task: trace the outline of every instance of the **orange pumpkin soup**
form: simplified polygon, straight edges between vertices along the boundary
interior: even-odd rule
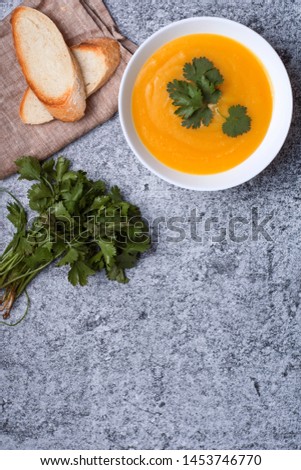
[[[269,78],[262,63],[251,51],[241,44],[224,36],[207,34],[195,34],[178,38],[168,43],[155,52],[142,68],[135,82],[132,98],[132,113],[137,133],[145,146],[156,158],[169,167],[186,173],[199,174],[209,174],[222,172],[234,167],[249,157],[261,143],[267,132],[271,120],[273,105],[273,98]],[[223,95],[214,109],[214,118],[208,127],[203,126],[198,129],[187,129],[181,125],[181,119],[175,114],[175,110],[166,88],[168,83],[174,79],[183,80],[183,65],[199,57],[206,57],[219,69],[225,80],[219,87]],[[237,104],[247,107],[248,114],[252,119],[250,132],[231,138],[223,133],[222,126],[225,121],[221,115],[227,116],[229,107]]]

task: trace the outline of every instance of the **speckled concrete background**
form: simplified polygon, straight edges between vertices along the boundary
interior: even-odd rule
[[[283,149],[271,166],[258,177],[238,188],[222,192],[201,194],[168,185],[143,168],[126,145],[117,117],[65,149],[63,153],[73,160],[75,168],[85,167],[92,178],[103,177],[108,183],[121,185],[126,197],[141,206],[144,214],[151,220],[161,216],[188,217],[193,208],[206,217],[219,217],[220,222],[198,242],[192,239],[188,222],[182,224],[186,231],[186,239],[179,243],[169,240],[176,235],[163,226],[158,235],[159,242],[130,274],[131,282],[126,286],[110,283],[101,276],[92,279],[88,287],[74,288],[68,284],[65,271],[52,268],[41,274],[29,289],[33,306],[26,321],[16,329],[1,329],[0,440],[2,449],[173,449],[220,448],[301,449],[301,305],[301,198],[300,194],[301,172],[300,146],[301,0],[208,1],[142,0],[108,0],[107,4],[123,32],[139,44],[152,33],[172,21],[191,16],[210,15],[222,16],[245,23],[264,36],[277,50],[287,66],[294,87],[295,111],[291,132]],[[230,233],[223,243],[213,242],[219,226],[228,229],[231,217],[242,216],[251,219],[252,209],[257,208],[260,220],[273,213],[273,219],[265,226],[272,240],[251,236],[251,223],[242,230],[250,236],[244,243],[236,243]],[[27,184],[14,176],[2,183],[26,202]],[[2,18],[18,1],[2,1],[0,7]]]

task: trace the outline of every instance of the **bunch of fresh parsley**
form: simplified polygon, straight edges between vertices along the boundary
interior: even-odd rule
[[[185,80],[174,80],[167,85],[167,91],[172,100],[172,104],[177,107],[175,114],[182,118],[182,126],[195,129],[200,128],[200,125],[209,126],[213,118],[213,113],[212,108],[217,104],[223,94],[218,87],[223,83],[224,79],[220,72],[211,61],[204,57],[193,59],[192,63],[186,63],[183,69],[183,73]],[[240,105],[229,107],[229,116],[223,118],[227,121],[223,124],[223,132],[230,137],[236,137],[249,131],[251,126],[251,119],[247,114],[247,108]]]
[[[139,208],[123,200],[119,190],[116,186],[107,191],[103,181],[93,181],[88,179],[84,171],[70,171],[70,161],[62,156],[56,162],[51,159],[42,164],[35,157],[23,157],[16,162],[21,179],[37,182],[28,190],[29,207],[38,213],[32,224],[28,227],[27,215],[21,203],[12,195],[14,202],[8,203],[8,218],[15,227],[16,231],[12,240],[0,258],[0,289],[4,291],[0,302],[4,320],[8,319],[14,302],[26,289],[31,280],[42,270],[54,261],[58,261],[56,266],[70,265],[68,279],[74,285],[87,285],[88,277],[104,269],[108,278],[123,283],[128,281],[124,270],[135,267],[139,255],[150,248],[150,239],[146,222],[142,218]]]

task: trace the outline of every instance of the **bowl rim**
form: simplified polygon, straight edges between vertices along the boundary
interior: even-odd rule
[[[202,191],[215,191],[228,189],[243,184],[261,173],[272,161],[280,151],[287,137],[290,128],[293,112],[293,95],[290,80],[286,69],[279,55],[266,39],[250,28],[238,22],[221,17],[204,16],[183,19],[169,24],[158,30],[144,41],[131,58],[124,72],[119,89],[118,103],[120,124],[128,145],[139,160],[145,167],[160,178],[171,184],[187,189]],[[155,51],[175,38],[198,33],[190,32],[182,34],[175,34],[173,39],[165,40],[149,54],[144,56],[146,50],[158,37],[164,39],[164,34],[188,24],[200,25],[206,23],[222,24],[233,28],[233,36],[215,32],[211,34],[219,34],[236,40],[251,50],[261,61],[268,74],[274,94],[273,112],[269,128],[261,144],[248,158],[238,165],[226,171],[208,175],[199,175],[181,172],[165,165],[149,152],[142,142],[134,126],[131,109],[132,92],[135,81],[129,82],[129,77],[137,63],[142,61],[142,66]],[[252,46],[246,44],[243,39],[236,39],[234,32],[241,35],[245,33],[257,41],[269,56],[265,61],[258,53],[254,52]],[[275,92],[279,93],[279,86],[275,91],[275,82],[281,82],[282,92],[286,97],[285,105],[275,107]],[[268,60],[277,68],[277,78],[273,77],[267,64]],[[277,129],[272,126],[277,111],[279,111],[279,120],[282,126]],[[262,161],[251,161],[258,152],[264,155]],[[130,112],[125,104],[125,97],[130,98]],[[137,68],[136,76],[140,72],[141,66]],[[263,151],[270,151],[265,155]],[[134,138],[129,134],[134,133]],[[272,131],[274,135],[271,141]]]

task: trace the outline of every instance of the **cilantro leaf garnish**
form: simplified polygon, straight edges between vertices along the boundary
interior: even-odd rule
[[[167,85],[167,91],[172,100],[172,104],[177,107],[175,114],[182,118],[182,127],[197,129],[202,125],[207,126],[212,122],[213,114],[209,106],[211,104],[216,104],[221,97],[221,93],[217,86],[223,82],[223,78],[218,70],[214,67],[213,63],[203,56],[202,58],[193,59],[192,63],[185,63],[183,70],[183,74],[187,81],[181,80],[174,80]]]
[[[204,57],[199,58],[194,58],[192,63],[187,63],[184,65],[183,72],[185,78],[190,81],[200,84],[203,77],[207,78],[214,86],[220,85],[224,80],[218,69],[214,65],[211,61]]]
[[[194,84],[185,81],[175,80],[167,85],[167,90],[172,100],[172,104],[178,108],[175,113],[185,119],[191,117],[193,113],[203,107],[203,98],[201,90]]]
[[[207,72],[206,73],[206,78],[216,86],[217,86],[223,83],[224,81],[224,77],[222,76],[217,68],[213,67]]]
[[[167,85],[167,91],[172,100],[172,104],[176,107],[175,114],[182,119],[182,126],[187,128],[198,129],[202,125],[209,126],[213,118],[213,114],[212,107],[218,111],[217,104],[221,97],[222,93],[218,86],[222,84],[224,79],[220,72],[208,58],[204,57],[194,58],[191,63],[186,63],[183,68],[183,75],[186,80],[174,80]],[[226,121],[222,127],[224,133],[230,137],[236,137],[249,131],[251,127],[251,119],[247,114],[247,108],[240,105],[229,107],[229,116],[224,118]]]
[[[200,109],[195,112],[188,118],[182,121],[182,126],[183,126],[187,128],[191,128],[196,129],[200,127],[200,123],[203,123],[204,126],[209,126],[212,120],[213,116],[212,110],[207,106]]]
[[[240,105],[232,106],[228,109],[229,115],[226,120],[222,127],[224,133],[230,137],[236,137],[248,132],[251,127],[251,118],[247,114],[247,108]]]

